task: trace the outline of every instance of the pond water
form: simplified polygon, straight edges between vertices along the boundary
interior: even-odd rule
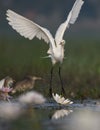
[[[15,119],[11,120],[10,119],[4,120],[6,119],[0,119],[0,130],[100,130],[100,105],[88,104],[88,103],[84,105],[82,104],[73,104],[67,107],[58,105],[59,104],[53,103],[46,103],[42,105],[34,105],[25,109],[24,113]]]

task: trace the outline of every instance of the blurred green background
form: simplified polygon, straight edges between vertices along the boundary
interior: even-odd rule
[[[47,2],[43,0],[41,6],[38,5],[39,0],[35,1],[30,0],[24,3],[24,7],[22,1],[14,0],[1,0],[0,7],[1,12],[0,19],[1,17],[0,24],[0,79],[1,79],[8,75],[12,77],[17,81],[21,80],[24,76],[29,75],[34,75],[43,77],[46,81],[37,82],[35,89],[41,92],[46,95],[48,92],[50,75],[51,63],[50,59],[43,59],[42,57],[47,56],[46,52],[48,49],[48,45],[43,42],[45,41],[40,41],[36,38],[31,41],[22,37],[13,30],[7,23],[5,14],[7,9],[9,8],[33,20],[39,24],[46,27],[51,30],[54,34],[56,29],[65,19],[75,0],[68,1],[70,0],[63,1],[62,5],[60,0],[56,5],[56,0],[52,1],[52,0]],[[65,52],[65,57],[64,62],[62,66],[62,76],[64,84],[68,97],[77,99],[94,98],[100,98],[100,44],[100,40],[99,36],[100,32],[100,13],[98,13],[100,10],[98,6],[100,1],[96,0],[95,2],[91,0],[87,0],[82,9],[79,17],[77,21],[73,26],[72,24],[65,34],[64,39],[66,39]],[[53,88],[54,92],[60,93],[60,89],[58,73],[58,65],[56,65],[55,70],[53,82]],[[67,10],[67,15],[65,14]]]

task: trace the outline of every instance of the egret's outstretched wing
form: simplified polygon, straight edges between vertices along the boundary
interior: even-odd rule
[[[54,40],[51,34],[47,29],[40,26],[30,20],[29,20],[26,18],[25,18],[22,16],[16,13],[11,10],[7,10],[7,15],[6,13],[7,17],[8,22],[9,20],[9,25],[11,25],[13,29],[17,31],[19,34],[20,32],[20,35],[24,36],[24,37],[29,39],[32,40],[35,36],[39,39],[43,39],[45,42],[50,43],[48,42],[53,43],[54,41]]]
[[[6,79],[2,79],[0,82],[0,90],[1,90],[4,84],[5,80]]]
[[[76,0],[76,1],[73,6],[72,9],[69,14],[66,21],[60,25],[56,33],[55,38],[56,43],[58,44],[62,41],[64,33],[66,29],[67,28],[68,28],[70,24],[74,24],[74,23],[76,20],[78,16],[82,6],[84,2],[83,0]]]

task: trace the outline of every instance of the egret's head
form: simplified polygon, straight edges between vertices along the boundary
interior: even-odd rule
[[[65,40],[62,40],[60,43],[60,45],[64,46],[65,44]]]

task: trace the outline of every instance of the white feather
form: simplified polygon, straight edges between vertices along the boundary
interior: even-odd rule
[[[82,6],[84,2],[83,0],[76,0],[76,1],[73,6],[71,11],[70,11],[66,21],[60,25],[56,33],[55,38],[56,43],[58,44],[63,40],[63,36],[66,29],[67,28],[68,28],[70,24],[74,24],[78,16]]]
[[[42,27],[35,23],[30,20],[29,20],[18,14],[13,11],[9,10],[7,10],[7,15],[6,13],[7,17],[8,22],[9,20],[9,25],[11,25],[13,29],[17,31],[19,33],[20,33],[21,36],[25,36],[23,37],[30,39],[28,40],[32,40],[35,36],[40,39],[42,39],[46,42],[49,43],[53,43],[54,40],[51,34],[47,29]]]

